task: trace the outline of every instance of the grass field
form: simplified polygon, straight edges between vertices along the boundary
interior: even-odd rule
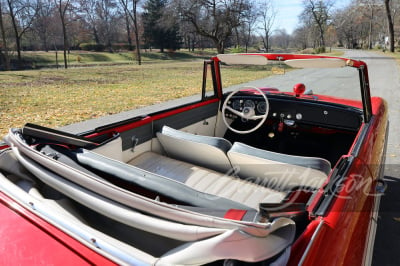
[[[139,66],[129,57],[129,53],[72,53],[69,58],[80,56],[80,60],[73,63],[69,69],[46,68],[35,70],[0,72],[0,135],[5,135],[10,127],[20,127],[29,122],[51,127],[58,127],[86,120],[154,104],[173,99],[201,93],[203,58],[209,58],[213,51],[201,54],[177,53],[170,54],[148,53],[143,55],[143,65]],[[224,70],[224,87],[266,77],[265,71],[256,71],[250,68],[229,68]],[[50,64],[54,59],[55,54],[42,52],[24,54],[24,58],[35,57],[38,64]],[[92,67],[78,67],[84,64]]]
[[[131,51],[115,52],[111,53],[107,52],[74,51],[73,51],[72,51],[66,55],[69,67],[104,65],[127,64],[136,64],[135,58],[135,53]],[[150,64],[168,61],[188,61],[201,58],[203,59],[208,58],[216,53],[216,51],[210,50],[206,50],[202,51],[199,51],[195,53],[183,52],[160,53],[158,52],[142,52],[142,64]],[[57,64],[61,68],[64,66],[63,51],[51,51],[47,52],[41,51],[36,51],[34,52],[25,52],[23,55],[24,60],[30,64],[34,68],[52,67],[56,68]]]
[[[44,126],[57,127],[85,120],[153,104],[168,100],[201,93],[203,60],[197,60],[192,62],[170,61],[160,62],[139,66],[135,64],[62,69],[47,69],[23,71],[0,72],[0,134],[5,135],[10,127],[21,127],[27,122],[36,123]],[[224,73],[230,82],[223,85],[227,86],[237,84],[266,76],[264,72],[241,69],[226,69]]]

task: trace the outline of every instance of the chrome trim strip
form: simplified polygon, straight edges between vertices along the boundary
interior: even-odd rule
[[[375,196],[374,205],[370,219],[370,221],[368,230],[368,234],[366,242],[366,245],[363,256],[363,260],[362,265],[372,265],[373,252],[374,248],[376,234],[378,223],[379,208],[380,206],[381,196],[377,195],[379,196]]]
[[[320,222],[311,238],[311,239],[301,259],[299,263],[299,266],[304,264],[304,261],[308,254],[319,232],[322,228],[323,224],[324,226],[324,222],[321,218]]]

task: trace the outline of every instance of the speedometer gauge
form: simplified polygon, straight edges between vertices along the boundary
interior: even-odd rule
[[[255,104],[254,101],[250,100],[246,100],[244,103],[244,107],[246,107],[255,108]]]
[[[234,100],[232,103],[232,108],[235,110],[240,110],[241,109],[241,105],[239,100]]]
[[[266,104],[263,100],[261,103],[260,101],[257,105],[257,111],[262,114],[265,114],[266,112]]]

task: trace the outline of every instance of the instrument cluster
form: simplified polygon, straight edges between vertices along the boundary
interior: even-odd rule
[[[256,110],[257,114],[265,114],[266,110],[266,105],[265,101],[261,100],[260,101],[248,99],[234,99],[229,102],[228,101],[228,105],[232,107],[235,110],[242,112],[245,107],[248,107],[253,108]]]

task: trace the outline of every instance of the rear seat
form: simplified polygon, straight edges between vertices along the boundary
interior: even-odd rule
[[[241,209],[246,210],[250,209],[249,204],[244,205],[239,202],[230,200],[222,197],[217,197],[192,188],[174,179],[179,175],[175,175],[171,178],[157,174],[135,166],[115,160],[84,149],[73,153],[72,156],[78,162],[83,165],[108,174],[120,179],[127,181],[143,188],[153,191],[162,196],[162,195],[192,206],[207,208],[234,209]],[[152,160],[162,164],[174,159],[172,159],[150,152],[146,152],[131,163],[135,164],[139,158],[150,159],[143,156],[151,156]],[[251,208],[258,211],[258,206],[252,203]]]
[[[259,203],[281,203],[288,193],[281,192],[246,181],[233,176],[230,176],[198,166],[151,152],[146,152],[130,161],[129,164],[145,170],[155,174],[169,178],[184,184],[189,187],[198,191],[209,194],[212,197],[222,197],[240,203],[257,210],[259,209]]]
[[[254,148],[241,143],[236,143],[232,146],[230,142],[222,138],[195,135],[177,130],[164,126],[161,132],[157,132],[157,137],[168,157],[151,151],[143,153],[126,164],[112,160],[113,167],[106,170],[123,178],[132,175],[130,179],[149,184],[148,188],[167,195],[171,194],[180,199],[190,198],[192,206],[205,207],[211,206],[204,198],[225,200],[232,202],[258,210],[260,203],[281,203],[292,189],[298,186],[317,188],[321,186],[330,170],[330,164],[325,159],[294,156],[274,153]],[[233,170],[232,165],[238,167],[241,178],[227,174]],[[202,202],[198,201],[192,194],[201,194]],[[271,180],[275,182],[271,184]]]

